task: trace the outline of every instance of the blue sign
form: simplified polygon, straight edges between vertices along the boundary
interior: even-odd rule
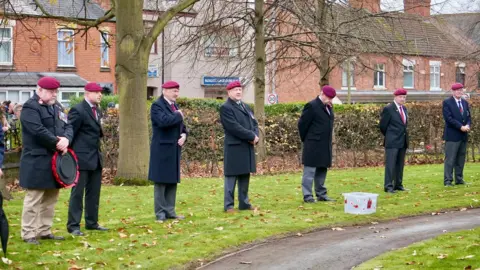
[[[207,76],[203,76],[202,79],[202,85],[208,85],[212,86],[219,85],[226,85],[234,81],[240,81],[240,77],[217,77]]]

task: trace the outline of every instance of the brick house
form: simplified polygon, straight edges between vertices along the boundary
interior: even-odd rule
[[[85,32],[73,30],[82,28],[74,24],[67,24],[56,19],[43,16],[41,11],[32,1],[24,0],[16,0],[14,13],[8,6],[5,10],[5,16],[1,19],[0,64],[0,100],[9,100],[16,102],[23,103],[33,94],[38,78],[45,76],[52,76],[57,78],[61,84],[58,100],[66,105],[71,96],[78,96],[83,94],[83,86],[89,81],[94,81],[99,83],[104,87],[114,90],[115,80],[114,72],[115,62],[115,43],[113,39],[115,35],[115,22],[104,23],[97,28],[90,28]],[[44,7],[52,16],[75,18],[79,17],[94,20],[104,15],[105,11],[98,5],[93,3],[88,3],[84,7],[81,1],[65,0],[53,2],[48,0],[40,0]]]
[[[463,31],[438,16],[430,16],[430,0],[413,1],[409,0],[404,0],[404,12],[393,12],[388,14],[389,20],[382,20],[375,17],[374,22],[381,22],[382,26],[373,31],[380,29],[387,29],[385,37],[393,41],[382,52],[371,49],[364,53],[350,57],[346,60],[335,65],[329,75],[329,84],[337,89],[338,96],[342,101],[346,101],[347,93],[350,85],[352,102],[386,102],[391,101],[393,91],[398,88],[404,88],[409,91],[408,100],[412,101],[433,100],[440,100],[450,95],[449,90],[452,83],[457,82],[463,83],[469,92],[476,91],[479,87],[478,75],[480,59],[470,54],[480,48]],[[276,82],[275,89],[279,102],[306,101],[314,98],[319,92],[319,74],[310,63],[296,68],[283,69],[279,65],[275,77]],[[366,12],[373,14],[380,12],[380,0],[350,0],[347,8],[362,9]],[[453,13],[450,17],[458,16]],[[349,84],[348,75],[351,79]]]

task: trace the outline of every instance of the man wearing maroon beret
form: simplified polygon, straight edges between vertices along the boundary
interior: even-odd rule
[[[51,229],[53,222],[55,204],[58,199],[60,185],[54,179],[52,171],[52,158],[56,151],[67,153],[69,145],[73,138],[73,130],[67,119],[67,115],[61,105],[56,99],[60,85],[59,81],[52,77],[43,77],[37,83],[37,88],[34,95],[24,104],[20,118],[22,130],[22,154],[20,164],[20,186],[26,190],[22,215],[22,224],[21,235],[24,241],[30,244],[39,245],[38,240],[64,240],[63,237],[53,235]]]
[[[225,135],[224,140],[224,210],[228,213],[234,213],[234,197],[236,184],[238,181],[238,190],[239,210],[250,210],[254,209],[250,202],[248,194],[250,174],[256,172],[256,166],[254,145],[259,141],[258,123],[249,107],[242,102],[243,92],[242,85],[238,80],[227,84],[228,100],[220,107],[220,118]]]
[[[304,203],[316,203],[312,193],[312,185],[314,182],[315,188],[315,194],[318,201],[335,201],[327,196],[327,190],[325,186],[325,182],[328,168],[332,166],[332,138],[334,122],[334,114],[332,105],[332,101],[336,94],[335,89],[328,85],[324,85],[319,96],[305,105],[298,123],[299,134],[303,145],[302,162],[304,166],[302,181],[302,190]]]
[[[151,105],[151,117],[153,133],[151,143],[149,169],[148,179],[154,182],[154,209],[156,218],[156,222],[162,223],[168,219],[177,219],[181,220],[185,218],[183,215],[177,215],[175,208],[177,185],[180,181],[180,169],[181,151],[186,141],[187,135],[187,129],[184,123],[184,115],[177,105],[176,100],[179,95],[180,87],[178,83],[173,81],[167,81],[162,85],[163,91],[161,96]]]
[[[445,123],[445,128],[443,136],[445,143],[444,179],[444,186],[452,186],[453,178],[453,170],[455,170],[455,184],[460,185],[465,184],[463,175],[463,171],[465,162],[467,142],[471,124],[471,117],[468,103],[462,97],[464,93],[464,86],[460,83],[456,83],[451,86],[452,93],[452,97],[448,98],[443,101],[443,116]]]
[[[77,156],[80,175],[77,184],[72,188],[70,197],[68,214],[67,229],[69,233],[76,236],[80,236],[84,235],[80,229],[80,225],[83,209],[83,201],[85,193],[85,229],[92,230],[106,231],[108,229],[98,224],[98,216],[102,174],[103,160],[100,148],[100,141],[103,136],[101,122],[102,114],[100,106],[103,88],[95,82],[90,82],[85,85],[84,100],[70,109],[68,119],[73,128],[74,138],[71,144],[73,149]]]
[[[407,91],[403,89],[397,89],[394,93],[394,102],[389,104],[383,109],[379,126],[381,131],[384,136],[385,160],[384,191],[390,193],[396,193],[396,191],[406,191],[403,185],[403,175],[405,155],[408,147],[408,132],[407,128],[408,122],[408,117],[407,110],[404,105],[405,101],[406,101]]]

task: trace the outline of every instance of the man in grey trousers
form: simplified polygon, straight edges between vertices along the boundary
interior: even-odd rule
[[[307,203],[316,203],[312,193],[312,184],[315,183],[315,192],[318,201],[335,201],[327,196],[327,190],[324,185],[327,173],[327,168],[331,166],[332,162],[332,138],[334,118],[334,114],[332,104],[332,100],[336,95],[335,89],[330,86],[326,85],[322,87],[322,91],[319,96],[305,105],[298,123],[298,127],[303,147],[302,162],[304,166],[302,181],[303,200]]]
[[[468,139],[468,132],[470,131],[471,121],[471,117],[468,103],[462,97],[464,93],[464,86],[460,83],[456,83],[451,86],[452,96],[443,101],[443,117],[445,121],[445,128],[443,137],[445,141],[444,186],[452,186],[453,178],[453,171],[455,168],[455,184],[460,185],[465,184],[463,176],[463,170],[465,162],[466,152],[466,146]]]
[[[407,110],[404,105],[407,95],[407,91],[403,89],[397,89],[394,93],[394,102],[389,104],[382,110],[380,122],[379,126],[381,131],[384,136],[385,156],[385,166],[384,187],[384,191],[388,193],[395,193],[398,191],[406,191],[403,185],[403,176],[405,156],[408,145],[408,132],[407,128],[408,124],[408,115]]]
[[[227,85],[228,97],[227,101],[221,106],[220,111],[221,122],[225,132],[224,145],[224,173],[225,177],[224,186],[224,211],[231,213],[235,212],[234,207],[234,196],[236,184],[238,180],[238,197],[240,210],[253,210],[248,197],[248,193],[250,174],[256,172],[255,154],[254,145],[258,143],[259,139],[258,134],[258,124],[253,113],[242,101],[243,90],[240,81],[234,81]]]

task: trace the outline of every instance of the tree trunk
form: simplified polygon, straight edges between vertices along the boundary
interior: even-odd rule
[[[120,0],[116,0],[116,27],[117,31],[116,62],[116,81],[118,86],[120,109],[120,122],[119,126],[120,132],[119,152],[117,178],[122,182],[132,180],[147,181],[148,166],[149,160],[149,145],[146,98],[147,94],[147,71],[149,51],[145,51],[141,45],[144,36],[143,13],[143,1]]]
[[[329,84],[329,75],[330,71],[329,62],[329,55],[325,53],[327,51],[325,47],[324,53],[323,51],[320,56],[319,62],[320,80],[320,87],[322,87]],[[326,12],[326,5],[325,0],[317,0],[316,15],[317,25],[321,26],[326,25],[326,21],[327,17]]]
[[[265,44],[264,21],[264,0],[255,0],[255,59],[256,57],[254,75],[255,79],[254,83],[255,95],[255,116],[258,122],[260,139],[257,146],[257,161],[263,162],[266,158],[265,129],[265,64],[266,54],[265,50],[266,44]]]

